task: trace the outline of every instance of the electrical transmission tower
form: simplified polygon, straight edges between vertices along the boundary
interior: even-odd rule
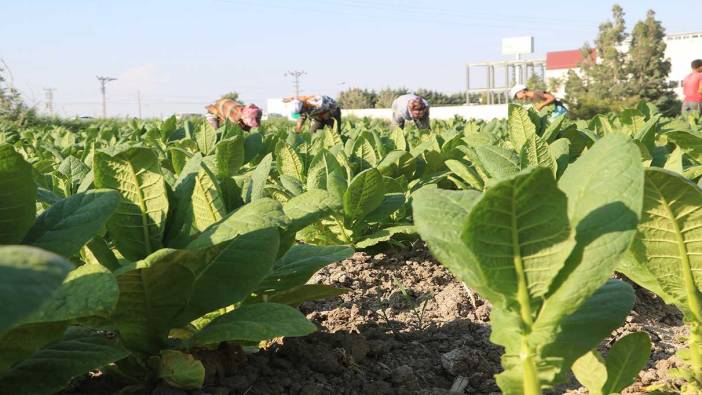
[[[112,77],[96,76],[99,81],[101,86],[102,102],[102,117],[106,119],[106,86],[107,82],[113,81],[117,79]]]
[[[53,94],[55,90],[55,88],[44,88],[45,96],[45,101],[46,99],[45,105],[48,115],[53,116],[54,114],[53,98]]]
[[[307,75],[308,74],[304,71],[289,71],[284,74],[284,76],[293,78],[293,82],[295,93],[295,97],[298,97],[300,93],[300,81],[303,76]]]

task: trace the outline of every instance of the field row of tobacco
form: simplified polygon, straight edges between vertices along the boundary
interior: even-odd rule
[[[315,134],[294,132],[288,123],[269,123],[249,134],[228,123],[217,130],[198,120],[103,122],[21,129],[0,124],[0,393],[52,394],[91,370],[131,377],[145,389],[162,382],[184,390],[202,387],[206,368],[192,352],[231,341],[253,351],[272,338],[308,335],[317,328],[296,309],[300,303],[339,295],[344,289],[307,282],[322,267],[350,256],[354,250],[402,247],[420,238],[456,277],[491,303],[492,342],[504,347],[501,372],[496,379],[504,394],[538,394],[565,380],[571,372],[593,394],[614,394],[631,384],[648,360],[651,342],[645,333],[628,334],[612,346],[605,358],[596,351],[604,338],[623,323],[635,300],[630,283],[612,278],[617,271],[683,312],[689,330],[688,347],[681,355],[689,367],[678,371],[682,386],[650,390],[702,393],[702,191],[696,183],[702,174],[702,120],[693,117],[665,118],[644,102],[637,107],[584,120],[554,119],[511,105],[508,120],[435,122],[430,130],[392,129],[374,120],[345,121],[340,134],[328,128]]]

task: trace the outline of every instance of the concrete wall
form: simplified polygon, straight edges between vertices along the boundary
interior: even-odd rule
[[[506,118],[508,113],[507,105],[503,104],[496,105],[453,106],[439,107],[431,107],[429,116],[433,119],[447,120],[452,118],[457,115],[467,119],[475,119],[490,120],[496,118]],[[342,117],[346,116],[350,116],[376,118],[390,120],[392,116],[392,109],[342,109]]]

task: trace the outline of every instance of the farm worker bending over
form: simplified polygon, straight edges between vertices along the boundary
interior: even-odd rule
[[[404,129],[405,122],[410,120],[414,122],[418,129],[430,129],[429,114],[429,103],[422,97],[412,94],[405,94],[395,99],[392,104],[393,115],[392,120],[392,125]]]
[[[245,131],[250,131],[251,128],[258,127],[260,124],[262,114],[262,110],[254,104],[244,105],[233,100],[229,99],[219,99],[213,104],[206,106],[208,112],[207,117],[207,121],[216,129],[224,123],[227,119],[240,127]]]
[[[526,102],[531,102],[535,110],[539,112],[547,106],[552,105],[554,106],[551,114],[551,118],[554,118],[563,114],[567,113],[567,110],[563,104],[554,95],[549,92],[540,90],[532,90],[521,84],[516,84],[510,91],[510,95],[511,99]]]
[[[702,59],[697,59],[691,62],[692,72],[685,78],[683,82],[684,100],[682,106],[682,112],[697,112],[698,114],[702,114]]]
[[[289,104],[291,111],[291,117],[297,121],[295,132],[300,133],[303,124],[307,118],[310,118],[310,132],[313,133],[326,126],[333,128],[336,120],[336,131],[339,132],[341,125],[341,109],[335,100],[328,96],[298,96],[300,97],[287,98],[282,101]]]

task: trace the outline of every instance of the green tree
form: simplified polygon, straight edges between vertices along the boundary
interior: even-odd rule
[[[234,91],[232,91],[230,92],[225,94],[220,97],[220,99],[227,99],[239,102],[239,96],[238,92]]]
[[[417,95],[422,97],[426,99],[432,106],[447,105],[460,105],[466,102],[464,92],[451,94],[447,94],[433,90],[423,89],[419,88],[416,92]]]
[[[8,85],[3,75],[3,69],[0,67],[0,119],[4,119],[22,124],[26,124],[35,118],[35,111],[33,108],[29,108],[23,101],[19,92],[12,86]]]
[[[543,77],[535,73],[534,73],[527,79],[526,84],[529,89],[534,90],[547,90],[547,86],[545,81],[544,81]]]
[[[356,88],[349,88],[349,89],[340,93],[337,99],[337,101],[342,108],[353,109],[374,108],[376,103],[376,93],[371,90]]]
[[[630,96],[636,96],[655,105],[665,113],[674,113],[678,108],[676,97],[667,78],[671,69],[671,63],[665,56],[666,44],[664,40],[665,30],[660,21],[656,20],[654,10],[649,10],[644,20],[636,23],[631,35],[631,43],[628,53],[628,73],[630,77],[628,84]]]
[[[377,99],[375,105],[376,108],[390,108],[394,100],[398,97],[405,94],[409,93],[408,89],[404,88],[399,88],[395,89],[388,87],[381,90],[377,92]]]
[[[566,91],[566,100],[570,105],[570,112],[577,117],[591,117],[600,112],[624,107],[632,104],[637,100],[630,97],[628,86],[627,56],[622,51],[627,37],[624,12],[621,6],[615,4],[612,8],[612,19],[600,24],[594,47],[586,43],[582,50],[583,60],[580,64],[581,74],[570,72],[565,83]],[[593,51],[596,57],[596,61],[592,56]]]

